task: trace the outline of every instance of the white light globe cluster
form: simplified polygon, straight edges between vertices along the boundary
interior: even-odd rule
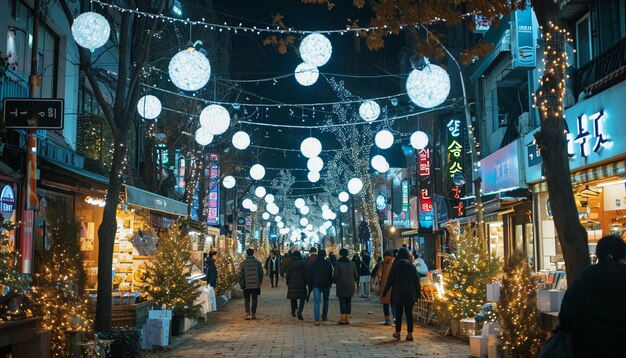
[[[320,173],[315,171],[309,171],[307,175],[308,180],[312,183],[315,183],[319,181],[320,179]]]
[[[427,145],[428,145],[429,141],[427,134],[421,131],[416,131],[411,135],[410,139],[410,143],[412,147],[418,150],[424,149]]]
[[[322,34],[315,33],[307,36],[303,39],[299,47],[299,50],[303,63],[299,64],[294,71],[296,80],[303,86],[309,86],[315,83],[319,77],[319,72],[318,67],[322,66],[328,62],[332,54],[332,43]]]
[[[150,120],[157,118],[160,114],[162,110],[162,106],[160,100],[156,97],[152,95],[147,95],[140,98],[137,104],[137,109],[138,113],[141,117],[145,119]]]
[[[380,173],[384,173],[388,171],[390,167],[388,162],[387,162],[386,158],[381,155],[375,155],[371,160],[371,167]]]
[[[211,143],[215,135],[223,134],[228,128],[230,124],[230,115],[226,109],[222,106],[213,104],[208,106],[203,109],[199,116],[200,126],[196,131],[195,136],[196,140],[200,145],[205,146]]]
[[[380,130],[375,136],[375,145],[381,149],[388,149],[393,145],[394,141],[395,140],[393,135],[390,131],[386,130]]]
[[[100,14],[93,12],[87,12],[78,16],[74,21],[71,27],[72,36],[78,45],[92,51],[103,46],[108,41],[110,34],[110,26],[107,20]]]
[[[233,135],[232,139],[232,143],[235,148],[239,150],[245,150],[250,144],[250,137],[246,132],[242,131],[238,131]]]
[[[448,73],[442,68],[433,64],[427,64],[422,70],[414,69],[409,75],[407,79],[406,86],[407,93],[413,103],[423,108],[433,108],[443,103],[447,97],[450,91],[450,81]]]
[[[348,189],[349,193],[355,195],[359,193],[362,189],[363,187],[363,182],[358,178],[353,178],[349,180],[348,185]]]
[[[295,207],[298,209],[300,209],[306,205],[306,204],[305,200],[301,198],[297,198],[294,202]]]
[[[367,122],[375,121],[380,115],[381,110],[379,104],[374,101],[369,100],[362,103],[359,108],[359,114],[361,118]]]
[[[190,46],[189,48],[179,51],[170,61],[168,67],[168,73],[173,84],[180,89],[186,91],[196,91],[202,88],[207,84],[210,77],[211,71],[210,63],[206,56],[201,52]]]
[[[266,189],[262,186],[260,186],[255,189],[255,195],[259,198],[263,198],[266,194]]]
[[[325,220],[333,220],[336,218],[336,214],[331,210],[329,209],[327,209],[322,211],[322,218]]]
[[[299,209],[301,214],[304,215],[305,215],[309,214],[310,210],[310,208],[308,206],[304,206]]]
[[[302,217],[304,218],[301,218],[299,222],[300,222],[300,225],[306,227],[309,223],[308,219],[306,217]]]
[[[229,175],[230,176],[225,176],[222,181],[223,186],[228,189],[229,189],[233,188],[236,184],[236,180],[234,177]]]
[[[271,215],[267,212],[264,212],[262,215],[262,219],[267,220],[269,220],[270,216]]]
[[[199,145],[205,146],[211,143],[212,142],[214,137],[206,128],[201,127],[196,130],[194,137],[196,141]]]
[[[272,215],[277,215],[279,211],[279,207],[274,203],[268,203],[266,206],[266,210]]]
[[[308,159],[307,163],[307,167],[309,171],[316,172],[320,172],[323,168],[324,164],[323,160],[319,157],[316,157],[318,156]]]

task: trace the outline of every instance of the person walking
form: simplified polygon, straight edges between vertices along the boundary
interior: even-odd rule
[[[358,271],[359,275],[360,291],[361,295],[359,296],[362,298],[369,298],[370,286],[371,272],[370,267],[370,263],[371,259],[367,251],[363,250],[361,254],[361,257],[357,264]]]
[[[290,251],[288,251],[284,256],[281,261],[280,271],[280,275],[281,277],[285,277],[285,273],[291,257],[292,252]]]
[[[316,327],[320,325],[320,302],[323,298],[323,307],[321,317],[321,321],[328,321],[328,309],[330,289],[332,285],[333,273],[333,266],[326,258],[326,251],[322,248],[317,255],[316,260],[307,267],[307,280],[308,284],[312,289],[314,297],[314,318]]]
[[[315,262],[318,256],[316,247],[311,247],[309,250],[309,255],[307,261],[307,266]]]
[[[216,288],[217,274],[216,259],[217,255],[217,251],[211,251],[208,256],[205,263],[205,273],[206,281],[211,287]]]
[[[275,250],[271,250],[269,256],[266,261],[265,266],[266,269],[270,278],[271,283],[271,287],[277,287],[280,268],[281,266],[281,260],[280,256],[276,254]]]
[[[389,273],[383,294],[386,295],[391,289],[391,303],[395,306],[396,314],[396,325],[393,337],[399,341],[402,323],[402,314],[405,313],[407,321],[407,332],[406,341],[413,341],[413,307],[416,301],[420,296],[420,281],[416,269],[409,260],[409,254],[408,249],[403,247],[399,251]]]
[[[347,249],[343,248],[339,252],[340,257],[337,261],[335,270],[333,276],[333,280],[336,284],[336,294],[339,299],[340,307],[340,319],[337,323],[341,325],[346,324],[350,324],[351,306],[351,300],[355,293],[355,289],[356,285],[359,280],[356,264],[348,259],[349,254]]]
[[[303,320],[303,316],[302,314],[307,296],[306,280],[305,277],[306,262],[302,257],[300,251],[293,251],[285,272],[286,278],[286,283],[288,287],[287,298],[291,300],[291,315],[296,318],[296,309],[297,311],[297,316],[299,320]]]
[[[587,268],[583,271],[580,278],[576,280],[566,292],[563,299],[559,316],[560,327],[563,332],[571,334],[571,338],[574,357],[613,357],[624,356],[626,349],[626,305],[623,300],[626,295],[626,244],[620,236],[610,235],[602,238],[597,242],[596,253],[598,263]]]
[[[384,259],[378,266],[376,273],[381,289],[384,290],[388,281],[389,274],[394,262],[393,252],[388,250],[384,254]],[[387,326],[391,325],[390,307],[391,299],[391,293],[384,294],[382,290],[379,298],[380,303],[383,304],[384,321],[384,325]]]
[[[254,256],[254,249],[248,248],[246,251],[246,259],[241,263],[239,273],[239,282],[244,292],[244,302],[247,320],[256,319],[256,314],[258,299],[258,295],[260,295],[260,290],[264,275],[262,265]]]

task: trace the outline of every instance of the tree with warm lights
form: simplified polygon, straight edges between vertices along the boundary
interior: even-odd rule
[[[50,251],[44,252],[39,269],[34,275],[34,284],[30,293],[33,313],[37,316],[42,317],[41,323],[43,328],[51,331],[52,345],[52,357],[64,357],[68,355],[69,351],[67,331],[76,331],[89,332],[92,328],[92,322],[88,312],[89,299],[85,291],[86,275],[83,266],[83,254],[80,248],[80,227],[78,223],[65,219],[58,219],[50,228],[51,239]]]
[[[217,286],[215,289],[216,295],[223,295],[238,283],[238,273],[237,269],[243,257],[237,253],[237,241],[231,238],[225,238],[225,250],[221,250],[216,261],[218,277],[217,282]]]
[[[0,322],[9,318],[5,316],[10,305],[7,301],[16,295],[23,294],[28,287],[28,283],[25,277],[17,269],[17,264],[20,256],[18,252],[14,250],[10,242],[8,231],[15,230],[15,226],[10,221],[5,221],[0,224],[0,314]]]
[[[502,349],[508,357],[516,358],[533,357],[537,356],[541,345],[547,336],[540,326],[536,298],[537,283],[531,272],[528,260],[522,253],[517,253],[505,261],[504,274],[502,281],[502,288],[498,310],[500,318],[499,322],[503,330],[503,334],[500,341]]]
[[[170,227],[159,234],[157,250],[155,260],[148,264],[144,276],[145,286],[144,291],[158,308],[165,304],[172,312],[175,317],[197,317],[200,312],[200,306],[194,303],[200,293],[199,288],[200,284],[198,281],[190,282],[191,272],[190,264],[191,239],[188,235],[184,235],[178,228],[177,223],[173,223]]]

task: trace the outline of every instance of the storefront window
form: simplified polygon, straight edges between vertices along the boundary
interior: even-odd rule
[[[487,223],[488,230],[489,236],[489,247],[490,253],[499,259],[505,259],[504,250],[504,238],[503,223],[500,221],[496,221]]]

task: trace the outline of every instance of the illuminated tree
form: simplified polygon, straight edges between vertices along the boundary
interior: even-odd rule
[[[19,258],[19,252],[15,251],[11,246],[8,231],[15,230],[15,226],[10,221],[5,221],[0,224],[0,313],[0,322],[6,319],[4,315],[8,309],[9,300],[16,295],[22,294],[28,287],[28,283],[25,277],[17,269],[17,265]]]
[[[242,260],[242,255],[237,254],[237,241],[231,238],[225,238],[226,245],[226,249],[220,252],[216,264],[218,276],[217,282],[217,286],[215,289],[216,295],[220,295],[224,294],[238,283],[238,272],[237,270]]]

